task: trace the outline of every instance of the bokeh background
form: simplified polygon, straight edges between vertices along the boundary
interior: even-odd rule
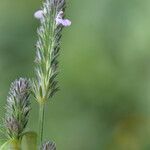
[[[46,118],[44,140],[49,139],[54,140],[57,144],[58,150],[150,150],[150,8],[150,0],[68,0],[67,6],[67,16],[72,22],[72,26],[64,29],[63,34],[61,55],[60,56],[60,66],[59,83],[62,90],[48,104],[46,112]],[[36,32],[39,22],[33,17],[33,13],[38,9],[41,4],[41,0],[0,0],[0,113],[2,118],[4,114],[4,108],[10,83],[15,79],[21,76],[30,78],[34,78],[34,70],[35,44],[37,39]],[[38,106],[33,98],[32,101],[32,113],[30,119],[28,130],[32,130],[36,131],[37,128]]]

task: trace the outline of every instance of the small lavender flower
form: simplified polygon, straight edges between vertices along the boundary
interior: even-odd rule
[[[60,25],[60,24],[66,27],[71,25],[71,21],[67,19],[63,19],[63,11],[61,11],[57,14],[56,19],[56,25]]]
[[[56,144],[54,142],[48,141],[49,142],[45,142],[42,146],[41,150],[56,150]]]
[[[44,16],[43,10],[37,10],[39,11],[35,12],[34,17],[40,20],[42,20],[44,18],[43,14]]]
[[[58,12],[58,13],[55,20],[56,21],[56,25],[62,25],[66,27],[71,25],[71,21],[67,19],[63,19],[63,15],[64,17],[63,12],[64,11],[62,11]],[[43,12],[45,11],[41,10],[39,10],[35,12],[34,17],[40,20],[41,20],[41,23],[44,19],[44,14],[47,14]]]
[[[7,96],[6,112],[6,116],[4,121],[5,125],[6,131],[8,138],[19,139],[20,139],[23,132],[28,122],[30,107],[29,94],[30,96],[30,84],[28,80],[26,79],[21,78],[19,79],[14,81],[11,85],[8,97]]]

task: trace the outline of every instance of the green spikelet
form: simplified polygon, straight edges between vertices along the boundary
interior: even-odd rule
[[[54,142],[48,141],[49,142],[45,142],[42,146],[41,150],[56,150],[56,144]]]
[[[29,113],[30,109],[30,103],[29,99],[30,91],[30,84],[28,80],[26,79],[20,78],[12,83],[10,89],[9,94],[7,98],[6,111],[6,115],[4,120],[6,131],[7,137],[11,139],[15,139],[19,140],[21,137],[24,130],[25,129],[28,122]]]
[[[42,102],[46,101],[55,94],[58,90],[58,83],[56,78],[58,74],[58,59],[60,47],[61,32],[63,27],[62,25],[58,25],[56,21],[57,16],[60,11],[64,12],[65,6],[65,1],[63,0],[46,0],[46,2],[44,3],[41,11],[43,12],[43,16],[41,19],[41,25],[37,31],[38,35],[38,40],[36,46],[36,61],[35,59],[36,65],[36,69],[35,67],[36,73],[36,79],[34,80],[33,87],[33,92],[35,97],[38,102]]]

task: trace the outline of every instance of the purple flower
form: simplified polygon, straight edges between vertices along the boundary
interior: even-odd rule
[[[39,10],[35,12],[34,15],[35,18],[41,20],[43,20],[44,16],[44,14],[43,10]]]
[[[62,16],[63,18],[63,11],[61,11],[57,14],[56,21],[56,25],[60,25],[60,24],[66,27],[71,25],[71,21],[67,19],[63,19]]]

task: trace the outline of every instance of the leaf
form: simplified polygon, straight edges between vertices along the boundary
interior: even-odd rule
[[[2,146],[1,144],[0,150],[7,150],[8,148],[9,142],[11,141],[9,141],[5,142]]]
[[[0,149],[1,147],[5,142],[6,144],[7,139],[6,141],[6,138],[0,138]]]
[[[22,150],[37,150],[37,134],[36,133],[31,131],[32,132],[28,132],[24,133],[22,141]]]
[[[13,150],[20,149],[20,142],[16,140],[9,140],[5,142],[0,148],[0,150]]]

